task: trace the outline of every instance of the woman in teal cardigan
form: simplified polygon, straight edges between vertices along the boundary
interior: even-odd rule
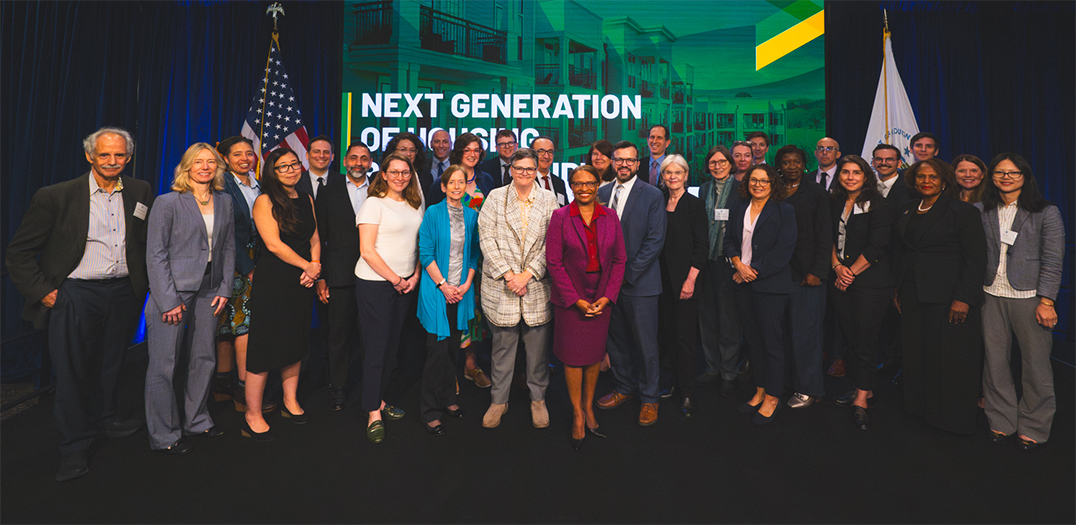
[[[442,410],[452,417],[461,418],[465,413],[456,403],[455,375],[456,361],[461,335],[474,315],[475,301],[472,285],[480,254],[477,230],[478,213],[461,202],[467,186],[466,174],[458,165],[452,165],[443,173],[440,184],[446,198],[427,210],[419,231],[419,259],[423,269],[419,291],[418,317],[428,333],[427,344],[428,354],[422,378],[420,406],[421,418],[430,434],[437,436],[445,434],[445,430],[441,422]]]

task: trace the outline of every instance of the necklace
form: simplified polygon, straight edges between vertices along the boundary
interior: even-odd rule
[[[209,192],[205,201],[199,199],[196,194],[195,196],[192,191],[192,194],[200,205],[205,206],[209,204],[211,202],[212,198],[212,192]]]
[[[796,188],[801,184],[797,182],[798,183],[792,184],[791,184],[788,186],[791,190],[791,188]]]
[[[473,171],[472,174],[472,176],[468,179],[466,180],[467,184],[470,184],[474,182],[477,176],[477,171]]]
[[[921,201],[917,208],[919,212],[926,212],[928,211],[932,208],[933,204],[924,209],[922,206],[923,201]]]

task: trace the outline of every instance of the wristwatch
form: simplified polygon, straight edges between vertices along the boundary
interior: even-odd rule
[[[438,283],[436,285],[437,288],[441,288],[441,286],[447,282],[447,280],[446,278],[442,278],[442,280]]]

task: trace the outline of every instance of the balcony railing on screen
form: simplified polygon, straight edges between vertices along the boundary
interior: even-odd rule
[[[493,63],[506,64],[507,32],[497,30],[444,13],[425,6],[420,6],[420,35],[421,47],[428,50],[474,58]]]
[[[596,126],[590,125],[574,125],[569,127],[568,148],[590,147],[596,140]]]
[[[560,66],[557,64],[535,64],[535,77],[536,85],[560,85]]]
[[[592,89],[596,89],[596,73],[592,70],[579,67],[574,65],[569,65],[569,82],[571,86]]]
[[[535,129],[540,135],[549,137],[555,145],[563,144],[560,141],[560,132],[559,128],[549,127],[535,127]]]
[[[355,19],[355,35],[353,41],[353,45],[384,45],[389,43],[392,35],[392,0],[382,0],[381,1],[367,2],[354,5],[352,12]]]

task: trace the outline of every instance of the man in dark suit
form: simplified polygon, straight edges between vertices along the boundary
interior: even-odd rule
[[[562,207],[568,204],[566,186],[563,179],[553,174],[551,170],[556,154],[555,146],[551,138],[544,136],[539,136],[532,140],[531,147],[538,155],[538,172],[534,183],[539,187],[552,192],[556,195],[558,206]]]
[[[452,144],[451,137],[448,132],[442,129],[438,129],[431,134],[429,141],[431,155],[430,166],[426,169],[430,175],[431,185],[439,185],[442,174],[450,165],[450,156],[452,148]],[[431,205],[436,203],[429,202],[426,204]]]
[[[879,182],[879,190],[882,195],[889,203],[895,214],[903,210],[905,204],[913,198],[913,193],[906,185],[899,167],[901,162],[900,150],[896,147],[888,144],[878,144],[872,152],[872,164],[877,174]]]
[[[510,164],[508,161],[518,148],[518,142],[515,133],[509,129],[503,129],[496,133],[495,140],[498,156],[482,162],[478,166],[481,170],[493,177],[497,187],[506,186],[512,182],[512,177],[508,170]]]
[[[639,419],[639,425],[650,426],[656,422],[659,396],[659,360],[657,335],[658,311],[658,299],[661,292],[661,281],[658,257],[664,245],[666,230],[665,204],[662,192],[654,186],[640,183],[636,175],[638,167],[638,150],[631,142],[621,141],[614,146],[613,166],[616,171],[616,182],[598,189],[601,202],[608,202],[621,220],[628,263],[626,267],[619,300],[613,309],[607,347],[616,384],[615,389],[597,402],[600,409],[612,409],[638,394],[642,403]]]
[[[299,192],[313,196],[316,202],[320,191],[328,182],[329,175],[328,171],[330,165],[334,159],[333,148],[331,141],[327,135],[318,135],[309,141],[306,158],[309,168],[300,179],[296,187]]]
[[[660,124],[656,124],[649,129],[647,144],[650,155],[643,157],[638,165],[638,172],[643,175],[639,179],[655,186],[663,186],[664,184],[661,178],[660,170],[661,164],[666,157],[667,149],[671,143],[671,138],[668,128],[664,125]]]
[[[125,351],[135,328],[148,287],[146,267],[146,220],[154,198],[149,183],[120,175],[134,153],[134,141],[126,130],[104,127],[87,137],[83,144],[91,171],[75,179],[40,189],[33,198],[28,211],[8,248],[7,263],[12,281],[27,300],[22,316],[40,328],[48,322],[49,349],[56,377],[54,416],[63,437],[60,466],[55,478],[62,482],[88,474],[88,450],[98,429],[113,437],[132,435],[142,425],[140,420],[119,418],[116,412],[116,386]]]
[[[346,175],[332,174],[322,196],[316,203],[316,212],[322,249],[322,276],[316,283],[317,297],[324,305],[328,327],[327,351],[330,380],[330,406],[334,411],[343,409],[346,398],[345,390],[349,367],[358,345],[358,312],[354,286],[355,280],[354,269],[359,257],[359,236],[355,221],[356,214],[366,200],[369,184],[367,173],[372,164],[372,153],[364,143],[357,142],[350,145],[342,162],[347,171]]]
[[[818,163],[818,168],[811,178],[815,182],[821,185],[827,192],[831,190],[837,179],[837,169],[836,162],[841,153],[838,142],[829,137],[824,137],[816,143],[816,147],[814,153]]]

